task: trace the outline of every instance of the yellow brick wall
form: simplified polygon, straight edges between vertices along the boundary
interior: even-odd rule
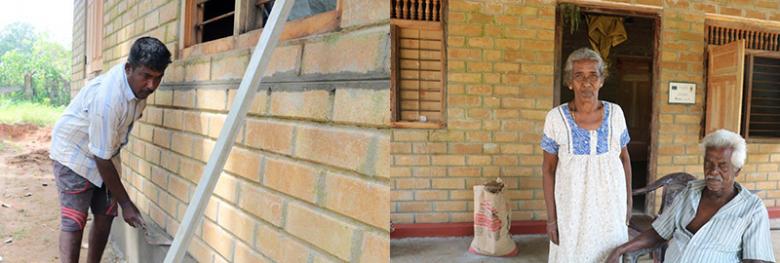
[[[541,183],[542,152],[538,145],[546,112],[553,106],[555,55],[555,6],[559,1],[535,0],[516,1],[450,0],[448,13],[447,35],[447,127],[442,129],[399,129],[393,131],[391,140],[392,220],[397,223],[439,223],[472,221],[473,201],[472,186],[499,176],[506,182],[515,220],[542,220],[546,218]],[[780,21],[780,2],[768,0],[714,1],[624,0],[618,2],[632,6],[662,6],[658,73],[654,93],[658,114],[654,136],[657,142],[652,148],[658,160],[650,165],[658,178],[670,172],[685,171],[701,177],[702,159],[698,144],[704,105],[705,12],[746,17],[756,19]],[[769,208],[780,204],[778,185],[780,167],[773,163],[780,159],[780,144],[760,144],[750,142],[747,164],[738,180],[749,188],[763,190],[760,194]],[[693,105],[672,105],[668,103],[668,81],[692,82],[697,84],[697,102]]]
[[[555,5],[520,1],[449,1],[447,35],[447,128],[435,130],[395,130],[393,134],[391,174],[394,180],[392,217],[396,223],[466,222],[472,220],[473,200],[472,186],[499,176],[506,182],[513,209],[513,219],[542,219],[543,207],[540,170],[541,152],[537,144],[546,111],[552,107],[554,58]]]
[[[72,45],[72,64],[71,62],[72,73],[70,86],[71,88],[71,98],[75,97],[78,91],[85,83],[85,66],[86,68],[85,59],[85,49],[86,35],[84,26],[86,22],[86,0],[75,0],[73,5],[74,9],[73,12]]]
[[[725,2],[715,1],[665,1],[661,21],[660,52],[660,81],[661,86],[657,86],[655,95],[656,103],[659,107],[658,124],[659,129],[655,133],[657,144],[653,150],[657,153],[656,168],[656,177],[677,171],[684,171],[701,177],[703,158],[698,143],[702,128],[701,124],[704,116],[704,101],[706,90],[705,67],[704,63],[706,46],[703,40],[705,36],[705,18],[707,14],[727,15],[759,20],[780,21],[780,2],[763,0],[742,0]],[[779,206],[780,192],[777,186],[780,173],[779,167],[771,161],[771,155],[778,152],[780,144],[774,143],[761,143],[748,141],[748,158],[745,166],[737,180],[749,189],[762,190],[758,195],[763,199],[767,207]],[[696,104],[688,106],[668,104],[668,81],[692,82],[697,84]],[[656,205],[661,201],[656,196]]]
[[[189,254],[199,262],[381,262],[389,260],[389,161],[389,23],[387,13],[375,10],[389,10],[386,1],[341,0],[340,28],[332,32],[281,42],[275,51],[266,76],[269,83],[261,84],[246,121],[240,131],[215,190],[189,249]],[[122,151],[123,164],[122,173],[131,198],[144,213],[147,222],[156,224],[173,236],[181,221],[231,106],[250,56],[250,48],[241,48],[205,55],[183,55],[178,48],[181,1],[177,0],[120,1],[110,0],[104,4],[104,70],[126,59],[131,44],[139,36],[150,35],[162,40],[175,55],[158,90],[148,98],[143,118],[135,124],[129,143]]]

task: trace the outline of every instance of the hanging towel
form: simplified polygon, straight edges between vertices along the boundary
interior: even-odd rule
[[[623,17],[591,15],[588,18],[588,37],[591,47],[601,55],[603,60],[607,63],[609,54],[610,48],[618,45],[628,39],[626,31],[623,24]]]

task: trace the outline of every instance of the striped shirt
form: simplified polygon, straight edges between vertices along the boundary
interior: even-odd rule
[[[714,216],[694,234],[690,233],[686,228],[695,216],[705,183],[705,180],[696,180],[689,183],[687,187],[676,197],[672,205],[653,222],[652,226],[661,237],[670,241],[665,256],[665,262],[704,262],[708,263],[727,262],[740,262],[744,259],[762,260],[771,262],[775,261],[773,251],[767,210],[760,198],[735,182],[738,193],[734,198],[718,210]]]
[[[145,106],[145,100],[140,100],[136,98],[129,85],[124,68],[125,63],[119,63],[107,72],[90,81],[71,102],[53,128],[50,154],[50,158],[69,168],[98,187],[102,186],[103,181],[97,169],[93,156],[106,160],[111,159],[118,171],[120,172],[119,149],[126,144],[134,121],[140,117]]]

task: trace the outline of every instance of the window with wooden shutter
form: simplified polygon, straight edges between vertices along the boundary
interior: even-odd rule
[[[769,57],[751,54],[746,58],[745,75],[746,82],[744,107],[742,125],[743,133],[746,138],[751,137],[780,137],[780,56]]]
[[[241,33],[252,30],[263,28],[268,19],[275,0],[239,0],[248,5],[241,9],[247,11],[241,13]],[[294,21],[303,19],[324,13],[331,12],[337,9],[338,1],[334,0],[296,0],[288,17],[287,21]],[[312,26],[320,27],[325,26],[321,23],[312,23]],[[329,17],[328,21],[335,21]]]
[[[423,128],[434,128],[443,127],[444,121],[445,75],[446,59],[442,8],[443,2],[438,0],[391,0],[391,7],[392,69],[391,82],[393,94],[392,109],[394,125],[398,127]]]
[[[85,41],[86,73],[89,75],[93,73],[99,73],[102,69],[103,60],[102,59],[103,19],[103,0],[88,0],[87,2],[85,36],[87,41]]]
[[[740,133],[746,138],[780,138],[780,32],[771,32],[762,27],[708,21],[706,31],[708,44],[707,107],[705,123],[705,133],[721,128],[725,128]]]
[[[261,30],[265,25],[275,2],[274,0],[187,0],[182,3],[184,5],[185,17],[183,21],[184,36],[183,47],[188,47],[198,44],[212,41],[243,34],[248,32]],[[296,0],[288,17],[288,21],[282,34],[281,39],[295,38],[313,34],[327,32],[337,29],[340,24],[340,4],[342,0]],[[217,45],[227,45],[229,48],[221,47],[215,49],[222,50],[231,48],[231,43],[223,43]]]

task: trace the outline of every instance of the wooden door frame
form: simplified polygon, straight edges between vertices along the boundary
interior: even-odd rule
[[[654,33],[652,62],[651,95],[650,101],[651,103],[650,142],[648,146],[647,177],[646,179],[648,183],[652,182],[659,176],[656,176],[657,168],[657,160],[659,117],[660,107],[656,100],[661,97],[659,60],[660,62],[660,54],[659,50],[660,44],[661,25],[662,21],[661,16],[663,8],[654,6],[628,4],[620,3],[596,2],[589,0],[559,0],[556,6],[556,21],[554,58],[555,62],[554,69],[554,80],[553,105],[556,106],[560,104],[560,91],[562,84],[561,74],[563,70],[561,66],[563,61],[562,46],[564,28],[559,13],[558,6],[565,3],[578,5],[581,9],[581,12],[648,18],[654,20]],[[655,193],[653,192],[646,195],[644,212],[651,215],[655,214]]]

